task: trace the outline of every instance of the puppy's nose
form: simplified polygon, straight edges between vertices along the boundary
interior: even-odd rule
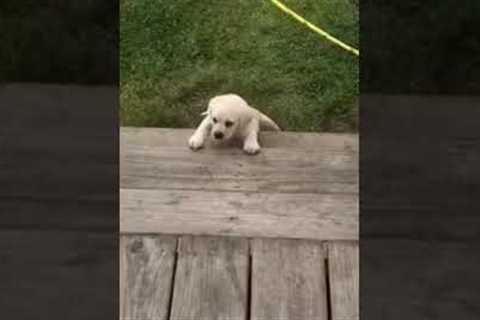
[[[222,139],[224,136],[225,135],[221,132],[218,131],[214,132],[214,135],[215,139]]]

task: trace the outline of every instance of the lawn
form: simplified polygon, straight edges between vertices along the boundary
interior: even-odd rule
[[[215,95],[232,92],[240,94],[252,105],[268,114],[286,130],[295,131],[357,131],[358,86],[358,57],[328,42],[323,38],[285,14],[267,0],[174,0],[121,0],[120,11],[120,46],[121,124],[126,126],[189,127],[197,126],[209,98]],[[359,31],[358,2],[354,0],[289,0],[283,2],[301,15],[343,41],[357,48]]]

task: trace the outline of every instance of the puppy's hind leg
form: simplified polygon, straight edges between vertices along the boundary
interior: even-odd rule
[[[206,139],[211,129],[211,124],[209,120],[209,117],[207,115],[202,121],[192,136],[190,137],[189,142],[189,147],[194,151],[199,149],[203,147]]]
[[[251,155],[256,154],[260,151],[260,147],[258,141],[259,123],[258,119],[254,118],[247,125],[245,129],[246,134],[245,137],[243,149],[246,153],[251,154]]]

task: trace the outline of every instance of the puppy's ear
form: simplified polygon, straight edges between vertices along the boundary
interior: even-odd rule
[[[205,116],[210,114],[210,108],[211,110],[210,106],[208,106],[207,110],[201,113],[202,116]]]

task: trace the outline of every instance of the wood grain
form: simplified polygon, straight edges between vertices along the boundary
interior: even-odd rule
[[[308,149],[312,150],[316,149],[320,146],[327,148],[339,148],[352,149],[353,153],[358,153],[358,135],[354,134],[336,133],[293,132],[282,131],[276,132],[262,131],[259,136],[260,142],[263,148],[279,148]],[[178,147],[183,146],[187,147],[188,138],[193,134],[194,129],[145,128],[127,127],[122,127],[120,133],[121,149],[126,145],[135,145],[149,147]]]
[[[328,242],[328,263],[329,269],[330,291],[331,306],[332,320],[359,320],[359,253],[358,242]]]
[[[178,234],[217,235],[327,239],[356,239],[358,235],[358,142],[356,135],[280,132],[264,132],[263,138],[264,152],[254,157],[245,155],[241,149],[210,147],[198,152],[191,152],[184,143],[193,130],[180,129],[121,128],[120,164],[121,195],[120,200],[121,232],[141,233],[158,232]]]
[[[120,189],[121,202],[120,211],[120,232],[125,233],[155,233],[227,235],[232,235],[250,237],[274,237],[297,238],[330,239],[358,239],[358,203],[357,198],[350,195],[334,194],[273,194],[253,193],[186,191],[180,192],[173,190],[142,190]]]
[[[137,236],[131,235],[120,237],[120,300],[121,306],[120,319],[125,320],[157,320],[168,319],[169,306],[174,268],[176,241],[174,237],[152,235],[148,236]]]
[[[272,319],[293,320],[313,319],[318,320],[328,320],[326,280],[323,243],[299,240],[254,239],[252,243],[252,286],[251,319],[258,320]]]
[[[243,154],[242,150],[233,149],[205,150],[198,152],[193,152],[184,147],[169,147],[147,146],[128,144],[121,149],[120,158],[120,184],[122,188],[143,189],[209,190],[265,192],[277,193],[281,192],[294,193],[333,193],[358,194],[358,155],[350,149],[340,147],[332,148],[319,144],[319,150],[279,148],[270,149],[254,157]]]
[[[183,236],[179,240],[179,252],[172,307],[171,320],[199,320],[204,319],[245,320],[247,316],[248,254],[248,240],[233,238],[220,238]]]

